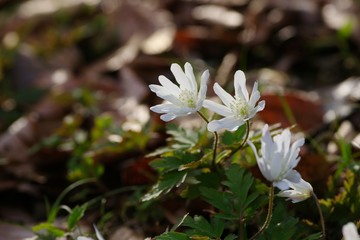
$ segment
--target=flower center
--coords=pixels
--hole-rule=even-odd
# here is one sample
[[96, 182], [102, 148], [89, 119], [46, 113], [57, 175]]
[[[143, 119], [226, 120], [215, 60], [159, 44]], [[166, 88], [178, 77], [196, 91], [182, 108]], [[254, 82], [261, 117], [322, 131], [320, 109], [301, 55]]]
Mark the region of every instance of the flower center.
[[183, 106], [191, 108], [195, 108], [196, 107], [197, 97], [195, 93], [189, 90], [185, 89], [181, 91], [178, 98], [183, 104]]
[[230, 106], [232, 112], [237, 119], [242, 119], [246, 118], [249, 114], [250, 110], [248, 103], [246, 101], [239, 98], [235, 99]]

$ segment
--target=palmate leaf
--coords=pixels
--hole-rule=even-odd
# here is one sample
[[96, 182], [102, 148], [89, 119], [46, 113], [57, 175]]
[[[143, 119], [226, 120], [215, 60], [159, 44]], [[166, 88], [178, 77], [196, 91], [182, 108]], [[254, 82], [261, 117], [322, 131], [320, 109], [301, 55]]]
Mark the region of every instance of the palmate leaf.
[[222, 192], [212, 188], [205, 187], [201, 187], [200, 190], [201, 194], [209, 204], [220, 210], [224, 214], [232, 216], [233, 214], [232, 201], [231, 203], [232, 198], [231, 194], [228, 192]]
[[225, 174], [227, 178], [227, 181], [224, 181], [223, 184], [228, 187], [231, 192], [235, 195], [237, 203], [235, 207], [238, 213], [242, 214], [249, 205], [260, 195], [256, 192], [249, 194], [249, 191], [254, 181], [254, 179], [251, 174], [247, 172], [238, 165], [231, 165], [229, 169], [226, 170]]
[[192, 147], [196, 145], [199, 139], [199, 135], [198, 132], [187, 129], [184, 129], [178, 126], [173, 124], [169, 124], [168, 126], [167, 124], [167, 132], [170, 136], [170, 140], [174, 142], [173, 147], [175, 144], [176, 148], [187, 148]]
[[173, 171], [162, 175], [158, 182], [154, 185], [153, 185], [151, 189], [148, 193], [143, 196], [142, 201], [147, 201], [156, 198], [162, 194], [168, 193], [170, 191], [175, 187], [177, 187], [182, 183], [184, 182], [187, 176], [187, 171]]
[[192, 234], [192, 235], [199, 236], [205, 236], [213, 238], [220, 238], [224, 230], [225, 224], [225, 223], [222, 219], [216, 218], [211, 218], [211, 222], [209, 223], [204, 217], [200, 216], [196, 216], [193, 218], [189, 216], [187, 216], [184, 221], [182, 225], [190, 228], [193, 229]]
[[296, 239], [296, 234], [298, 219], [295, 218], [289, 215], [285, 206], [283, 202], [278, 201], [275, 205], [272, 218], [271, 219], [270, 223], [264, 234], [262, 234], [257, 238], [260, 240], [268, 240], [289, 239]]
[[173, 156], [170, 156], [164, 157], [151, 161], [150, 163], [151, 167], [152, 167], [158, 171], [163, 173], [175, 170], [177, 170], [182, 166], [196, 161], [196, 155], [177, 151], [176, 153], [175, 151]]

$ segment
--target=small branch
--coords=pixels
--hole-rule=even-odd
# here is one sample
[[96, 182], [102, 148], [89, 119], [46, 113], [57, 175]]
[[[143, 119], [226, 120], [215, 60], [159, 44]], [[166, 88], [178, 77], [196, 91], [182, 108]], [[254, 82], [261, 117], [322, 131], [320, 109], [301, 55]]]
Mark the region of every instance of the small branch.
[[268, 210], [267, 214], [266, 219], [263, 225], [256, 234], [251, 237], [250, 240], [253, 240], [261, 234], [268, 226], [271, 220], [273, 207], [274, 191], [274, 187], [271, 183], [271, 185], [269, 189], [269, 201]]
[[315, 193], [312, 190], [312, 194], [311, 192], [313, 198], [314, 198], [319, 214], [321, 223], [322, 231], [322, 239], [325, 240], [326, 238], [325, 223], [321, 208], [319, 202], [319, 201]]

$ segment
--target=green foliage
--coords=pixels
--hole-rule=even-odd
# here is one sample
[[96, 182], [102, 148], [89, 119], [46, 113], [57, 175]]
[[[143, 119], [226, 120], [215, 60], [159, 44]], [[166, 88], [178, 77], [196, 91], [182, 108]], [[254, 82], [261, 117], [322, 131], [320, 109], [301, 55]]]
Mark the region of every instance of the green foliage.
[[243, 139], [245, 135], [246, 131], [246, 126], [245, 124], [241, 126], [234, 132], [226, 131], [224, 132], [222, 136], [221, 141], [224, 145], [232, 146], [233, 145], [239, 145]]
[[87, 208], [87, 204], [85, 204], [81, 206], [77, 206], [73, 209], [72, 210], [68, 218], [67, 226], [70, 231], [72, 231], [78, 222], [84, 215]]
[[158, 182], [154, 185], [152, 186], [151, 191], [144, 195], [144, 196], [142, 200], [145, 201], [151, 200], [156, 198], [160, 196], [161, 194], [165, 194], [169, 192], [175, 187], [177, 187], [186, 180], [187, 175], [187, 171], [173, 171], [162, 175]]
[[256, 192], [249, 193], [250, 189], [253, 186], [254, 180], [252, 176], [238, 165], [231, 165], [226, 171], [225, 169], [226, 180], [222, 182], [223, 186], [229, 189], [218, 190], [213, 188], [205, 187], [200, 188], [201, 193], [205, 201], [209, 203], [220, 211], [216, 216], [224, 219], [239, 220], [245, 217], [247, 208], [250, 210], [249, 206], [258, 198], [259, 194]]
[[155, 240], [190, 240], [191, 238], [184, 233], [174, 232], [167, 232], [165, 233], [164, 233], [159, 236], [155, 237]]
[[[349, 169], [343, 172], [343, 180], [341, 185], [338, 185], [337, 181], [332, 177], [328, 182], [328, 188], [330, 191], [328, 197], [320, 200], [321, 205], [324, 213], [324, 216], [329, 224], [338, 224], [343, 225], [351, 221], [355, 222], [359, 219], [360, 205], [360, 187], [359, 185], [360, 177], [359, 173], [354, 172]], [[340, 229], [328, 229], [334, 236], [341, 237]]]
[[61, 229], [53, 225], [52, 223], [47, 222], [45, 223], [41, 223], [32, 227], [32, 229], [38, 236], [41, 240], [54, 240], [59, 237], [61, 237], [65, 235], [65, 232]]
[[209, 222], [202, 216], [196, 216], [193, 218], [189, 216], [187, 216], [181, 226], [185, 226], [190, 228], [192, 229], [188, 232], [191, 236], [204, 237], [206, 236], [211, 238], [220, 239], [221, 236], [224, 230], [225, 225], [224, 221], [218, 218], [211, 218], [211, 222]]

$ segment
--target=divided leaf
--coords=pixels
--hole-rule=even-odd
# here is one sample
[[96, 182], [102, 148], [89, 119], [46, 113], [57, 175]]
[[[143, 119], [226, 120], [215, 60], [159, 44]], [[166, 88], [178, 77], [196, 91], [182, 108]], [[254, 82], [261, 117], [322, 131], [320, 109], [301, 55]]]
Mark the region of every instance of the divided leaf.
[[162, 194], [168, 193], [170, 191], [175, 187], [177, 187], [182, 183], [184, 182], [187, 176], [187, 172], [185, 171], [173, 171], [162, 175], [158, 182], [154, 185], [152, 187], [149, 193], [145, 194], [142, 199], [142, 201], [146, 201], [151, 200], [156, 198]]

